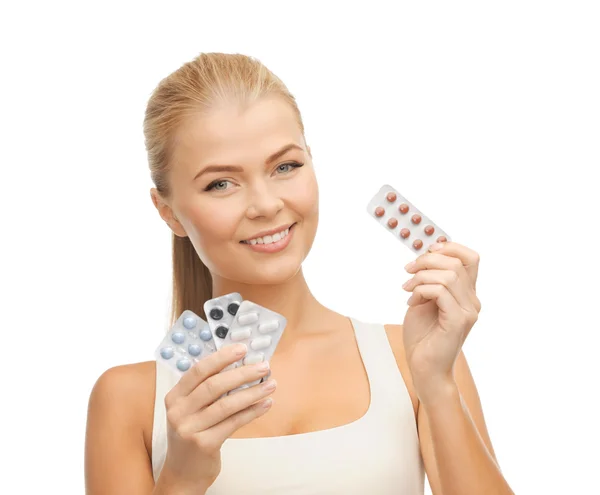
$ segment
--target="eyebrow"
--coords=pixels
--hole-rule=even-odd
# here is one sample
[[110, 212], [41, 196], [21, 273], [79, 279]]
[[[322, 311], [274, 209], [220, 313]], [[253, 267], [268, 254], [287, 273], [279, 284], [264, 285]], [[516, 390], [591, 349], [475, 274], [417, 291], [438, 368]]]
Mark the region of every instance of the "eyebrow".
[[[209, 165], [201, 170], [194, 178], [193, 180], [195, 180], [202, 175], [207, 173], [222, 172], [241, 172], [243, 171], [242, 167], [233, 165]], [[265, 163], [268, 165], [275, 161], [288, 152], [293, 149], [304, 151], [301, 147], [297, 145], [292, 143], [285, 146], [278, 151], [274, 153], [268, 157]]]

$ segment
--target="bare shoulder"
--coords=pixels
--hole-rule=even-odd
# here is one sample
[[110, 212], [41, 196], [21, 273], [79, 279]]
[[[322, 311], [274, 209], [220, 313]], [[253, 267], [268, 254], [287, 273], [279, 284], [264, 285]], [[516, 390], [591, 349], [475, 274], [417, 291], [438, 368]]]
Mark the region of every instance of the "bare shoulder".
[[114, 387], [124, 392], [132, 392], [132, 387], [136, 387], [142, 386], [145, 391], [150, 391], [154, 392], [155, 385], [156, 361], [146, 361], [137, 363], [121, 365], [106, 370], [98, 379], [93, 389], [107, 386]]
[[[97, 412], [101, 414], [116, 415], [129, 422], [130, 427], [139, 427], [144, 432], [145, 440], [151, 440], [155, 390], [156, 363], [152, 361], [117, 366], [109, 369], [98, 378], [91, 392], [89, 403], [89, 412]], [[151, 448], [151, 442], [144, 442]]]
[[[151, 445], [156, 371], [155, 362], [151, 361], [114, 367], [107, 370], [96, 381], [89, 398], [86, 436], [85, 457], [86, 493], [147, 493], [153, 486], [151, 466]], [[130, 471], [122, 467], [129, 466]]]
[[412, 402], [416, 420], [417, 416], [419, 401], [413, 385], [412, 377], [407, 363], [403, 341], [403, 326], [395, 324], [385, 324], [386, 333], [396, 360], [398, 368], [402, 375]]
[[156, 363], [152, 361], [117, 366], [109, 369], [100, 376], [93, 387], [90, 397], [90, 407], [110, 408], [112, 410], [119, 410], [127, 416], [136, 416], [151, 403], [153, 408], [155, 389]]

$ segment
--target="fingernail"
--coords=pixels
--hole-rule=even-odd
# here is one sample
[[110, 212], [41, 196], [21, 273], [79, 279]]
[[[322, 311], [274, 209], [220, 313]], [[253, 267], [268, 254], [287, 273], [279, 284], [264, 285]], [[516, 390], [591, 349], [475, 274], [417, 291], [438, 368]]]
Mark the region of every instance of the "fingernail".
[[276, 387], [276, 381], [272, 379], [263, 384], [263, 389], [266, 390], [274, 390]]
[[268, 370], [269, 368], [269, 363], [268, 361], [264, 361], [256, 365], [257, 370], [262, 371]]
[[442, 243], [433, 243], [429, 248], [430, 251], [434, 251], [441, 250], [444, 246], [444, 244]]
[[247, 350], [247, 346], [244, 344], [237, 344], [234, 349], [234, 354], [240, 356], [246, 354]]
[[270, 397], [262, 402], [262, 407], [266, 409], [271, 407], [273, 402], [273, 401]]
[[415, 266], [416, 264], [416, 262], [415, 261], [411, 261], [411, 262], [407, 264], [404, 268], [406, 269], [404, 270], [409, 270]]
[[413, 279], [409, 279], [409, 280], [405, 282], [402, 286], [403, 289], [406, 289], [410, 284], [412, 280]]

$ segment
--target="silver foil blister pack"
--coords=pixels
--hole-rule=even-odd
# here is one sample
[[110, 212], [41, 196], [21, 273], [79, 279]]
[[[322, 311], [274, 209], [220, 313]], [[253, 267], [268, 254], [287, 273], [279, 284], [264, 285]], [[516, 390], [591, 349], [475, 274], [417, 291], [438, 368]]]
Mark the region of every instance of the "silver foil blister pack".
[[421, 254], [427, 252], [429, 246], [438, 242], [444, 242], [451, 241], [450, 236], [412, 203], [391, 186], [385, 184], [368, 204], [367, 210], [370, 215], [414, 253]]
[[203, 319], [191, 311], [185, 310], [180, 316], [165, 336], [155, 352], [156, 361], [164, 364], [180, 375], [190, 369], [195, 363], [213, 353], [217, 350], [216, 344], [209, 326]]
[[[222, 345], [242, 343], [247, 346], [247, 353], [242, 359], [226, 369], [247, 365], [255, 364], [270, 360], [278, 344], [287, 323], [286, 318], [279, 314], [252, 302], [247, 300], [242, 302]], [[229, 393], [246, 388], [261, 382], [257, 379]]]
[[[287, 323], [286, 318], [279, 314], [250, 301], [244, 301], [239, 293], [232, 293], [207, 301], [204, 307], [208, 323], [191, 311], [187, 310], [182, 313], [155, 351], [156, 360], [166, 365], [180, 376], [187, 371], [196, 363], [224, 346], [239, 343], [245, 344], [248, 350], [245, 356], [237, 362], [225, 368], [222, 372], [241, 366], [260, 363], [271, 359]], [[230, 392], [234, 393], [259, 383], [269, 377], [270, 373], [265, 378], [248, 383]]]
[[204, 309], [209, 326], [213, 334], [217, 348], [219, 349], [228, 332], [230, 327], [242, 301], [242, 296], [238, 293], [230, 293], [207, 301], [204, 305]]

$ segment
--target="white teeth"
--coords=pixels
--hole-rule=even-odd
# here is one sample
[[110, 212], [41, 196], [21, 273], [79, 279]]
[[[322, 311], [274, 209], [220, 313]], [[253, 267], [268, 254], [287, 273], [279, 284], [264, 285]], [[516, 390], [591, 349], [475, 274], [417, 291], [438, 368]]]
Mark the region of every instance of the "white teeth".
[[248, 244], [254, 245], [259, 244], [268, 244], [279, 241], [284, 238], [289, 234], [289, 228], [282, 231], [271, 236], [269, 235], [249, 240], [244, 242]]

